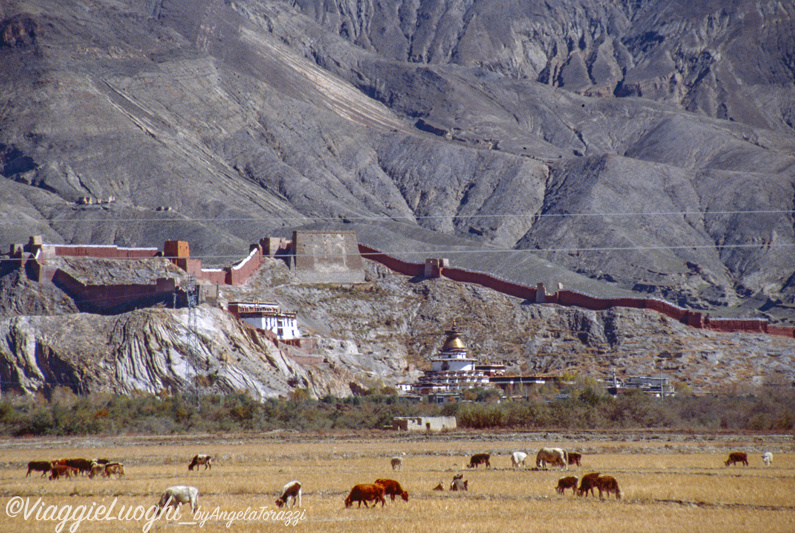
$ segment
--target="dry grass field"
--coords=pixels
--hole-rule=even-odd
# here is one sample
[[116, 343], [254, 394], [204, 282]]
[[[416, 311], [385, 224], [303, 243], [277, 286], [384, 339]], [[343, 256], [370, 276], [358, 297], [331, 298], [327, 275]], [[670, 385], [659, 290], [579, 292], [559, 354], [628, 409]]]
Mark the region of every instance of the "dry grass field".
[[[307, 435], [288, 433], [258, 437], [249, 435], [165, 437], [0, 439], [0, 531], [18, 533], [56, 531], [225, 531], [244, 532], [288, 530], [358, 532], [405, 532], [608, 531], [723, 532], [742, 531], [795, 532], [795, 447], [791, 436], [779, 436], [772, 447], [761, 437], [701, 440], [683, 436], [654, 441], [622, 439], [544, 441], [533, 435], [450, 434], [429, 438], [374, 434]], [[120, 479], [77, 478], [51, 481], [35, 473], [26, 479], [26, 462], [63, 457], [105, 457], [125, 463], [126, 475]], [[167, 486], [186, 483], [199, 488], [201, 511], [194, 524], [188, 506], [182, 507], [180, 520], [157, 519], [149, 524], [143, 515]], [[353, 484], [372, 482], [378, 477], [396, 478], [410, 494], [409, 502], [388, 500], [385, 507], [344, 509], [343, 501]], [[614, 476], [622, 489], [622, 500], [558, 495], [553, 488], [562, 475], [581, 475], [593, 471]], [[214, 513], [277, 511], [274, 502], [284, 482], [298, 478], [304, 485], [303, 508], [278, 520], [267, 519], [227, 521]], [[535, 450], [550, 445], [584, 452], [582, 467], [570, 467], [568, 474], [556, 469], [540, 471], [534, 469]], [[210, 453], [216, 457], [212, 469], [189, 472], [186, 466], [195, 453]], [[94, 512], [114, 505], [107, 520], [62, 520], [82, 508]], [[448, 488], [454, 475], [460, 473], [469, 481], [469, 492], [433, 491], [440, 482]], [[731, 450], [748, 451], [750, 466], [727, 467], [722, 463]], [[492, 468], [465, 469], [471, 453], [492, 453]], [[529, 453], [527, 468], [511, 469], [510, 451], [523, 450]], [[774, 451], [774, 465], [765, 468], [758, 452], [764, 448]], [[401, 471], [391, 471], [388, 458], [406, 452]], [[29, 510], [40, 498], [42, 503], [27, 517], [16, 506], [27, 501]]]

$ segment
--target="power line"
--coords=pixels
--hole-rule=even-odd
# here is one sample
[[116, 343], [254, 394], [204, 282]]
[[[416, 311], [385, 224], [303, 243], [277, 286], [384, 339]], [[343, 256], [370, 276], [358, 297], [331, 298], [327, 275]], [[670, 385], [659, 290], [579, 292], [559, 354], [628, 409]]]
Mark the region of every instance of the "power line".
[[[262, 222], [309, 221], [320, 222], [350, 220], [368, 221], [423, 220], [445, 219], [454, 220], [462, 219], [551, 218], [578, 217], [622, 217], [683, 216], [734, 215], [759, 214], [763, 215], [778, 214], [795, 214], [795, 210], [763, 209], [765, 210], [729, 210], [707, 211], [670, 211], [648, 212], [583, 212], [508, 214], [488, 214], [422, 215], [398, 216], [385, 214], [377, 216], [373, 215], [343, 215], [323, 217], [319, 216], [270, 217], [228, 217], [198, 218], [192, 217], [170, 218], [155, 218], [151, 217], [137, 218], [110, 218], [106, 217], [89, 219], [62, 219], [47, 222], [60, 224], [67, 223], [78, 224], [83, 223], [118, 222], [203, 222]], [[17, 225], [10, 221], [0, 221], [0, 225]]]

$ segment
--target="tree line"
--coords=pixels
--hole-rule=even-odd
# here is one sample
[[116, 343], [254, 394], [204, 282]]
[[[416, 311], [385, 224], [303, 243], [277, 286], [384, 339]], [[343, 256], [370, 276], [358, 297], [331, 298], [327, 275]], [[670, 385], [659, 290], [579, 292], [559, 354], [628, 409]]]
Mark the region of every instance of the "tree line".
[[260, 401], [244, 393], [206, 395], [186, 394], [165, 395], [137, 394], [128, 396], [100, 393], [78, 396], [68, 389], [56, 389], [47, 398], [41, 395], [12, 397], [6, 394], [0, 401], [0, 434], [7, 436], [66, 435], [173, 434], [215, 432], [259, 432], [282, 429], [303, 431], [377, 429], [391, 427], [392, 419], [398, 416], [455, 416], [459, 428], [484, 429], [625, 429], [654, 428], [685, 431], [724, 430], [747, 431], [792, 431], [795, 427], [795, 393], [790, 387], [783, 390], [763, 390], [756, 394], [718, 394], [703, 396], [684, 394], [661, 399], [640, 391], [631, 391], [614, 397], [588, 384], [569, 389], [566, 393], [535, 394], [506, 400], [492, 389], [469, 389], [455, 402], [439, 404], [405, 398], [389, 387], [370, 388], [346, 399], [329, 396], [315, 400], [302, 388], [285, 397]]

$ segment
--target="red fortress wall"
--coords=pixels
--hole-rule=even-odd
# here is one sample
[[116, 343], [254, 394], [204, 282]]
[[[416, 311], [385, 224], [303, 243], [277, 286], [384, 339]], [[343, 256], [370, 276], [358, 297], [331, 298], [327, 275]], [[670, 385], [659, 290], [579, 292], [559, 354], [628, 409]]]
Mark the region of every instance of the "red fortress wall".
[[[570, 290], [558, 290], [556, 293], [544, 296], [543, 302], [598, 311], [618, 307], [623, 307], [653, 310], [692, 327], [727, 332], [763, 333], [778, 336], [795, 337], [795, 327], [770, 326], [766, 320], [754, 319], [713, 319], [700, 313], [678, 307], [662, 300], [651, 298], [599, 298]], [[538, 302], [537, 289], [497, 278], [487, 274], [462, 269], [439, 266], [437, 270], [438, 275], [456, 281], [477, 284], [512, 296]], [[378, 262], [397, 272], [411, 276], [423, 275], [425, 268], [424, 264], [406, 262], [364, 245], [359, 244], [360, 251], [364, 257]], [[434, 265], [442, 264], [442, 261], [435, 261]]]
[[191, 259], [188, 241], [165, 241], [163, 255], [184, 271], [195, 276], [199, 280], [207, 281], [217, 285], [240, 285], [249, 279], [251, 275], [259, 269], [263, 262], [262, 246], [258, 244], [252, 245], [248, 257], [235, 266], [213, 269], [204, 269], [201, 265], [201, 259]]
[[[425, 264], [408, 262], [389, 255], [359, 242], [358, 249], [361, 256], [379, 263], [396, 272], [409, 276], [445, 277], [454, 281], [477, 284], [511, 296], [537, 302], [551, 303], [593, 310], [603, 310], [619, 307], [653, 310], [692, 327], [725, 332], [763, 333], [778, 336], [795, 337], [795, 327], [770, 326], [765, 319], [714, 319], [655, 298], [599, 298], [570, 290], [559, 290], [553, 294], [539, 293], [539, 289], [504, 280], [487, 274], [449, 267], [446, 260], [428, 259]], [[114, 259], [135, 259], [156, 257], [161, 253], [155, 248], [122, 248], [111, 246], [44, 245], [39, 237], [33, 237], [24, 249], [33, 256], [27, 263], [38, 279], [57, 282], [78, 296], [108, 305], [177, 290], [173, 280], [161, 279], [154, 285], [131, 285], [107, 286], [85, 285], [63, 272], [46, 266], [46, 257], [63, 256], [99, 257]], [[269, 254], [266, 238], [251, 246], [249, 256], [234, 266], [217, 269], [202, 269], [200, 260], [191, 258], [187, 241], [166, 241], [162, 255], [185, 271], [201, 280], [220, 285], [238, 285], [248, 280], [264, 263], [263, 246]], [[12, 254], [21, 258], [21, 247], [15, 247]]]

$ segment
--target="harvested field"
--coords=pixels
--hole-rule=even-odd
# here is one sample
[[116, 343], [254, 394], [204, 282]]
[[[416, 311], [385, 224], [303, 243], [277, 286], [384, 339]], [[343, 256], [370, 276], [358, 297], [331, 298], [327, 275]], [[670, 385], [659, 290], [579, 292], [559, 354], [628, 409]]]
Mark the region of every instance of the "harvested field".
[[[72, 531], [145, 531], [148, 523], [142, 513], [155, 504], [165, 487], [184, 483], [198, 487], [201, 509], [194, 524], [177, 524], [192, 520], [188, 506], [182, 506], [179, 520], [153, 520], [150, 531], [275, 531], [293, 527], [305, 531], [431, 531], [435, 532], [584, 531], [790, 531], [795, 520], [795, 446], [791, 435], [742, 436], [734, 435], [572, 434], [522, 433], [502, 434], [465, 432], [431, 436], [410, 436], [387, 433], [307, 434], [283, 432], [265, 435], [5, 439], [0, 442], [4, 454], [0, 467], [0, 530], [13, 532]], [[51, 481], [37, 473], [25, 478], [27, 461], [67, 457], [107, 458], [124, 462], [126, 475], [119, 479], [81, 477]], [[407, 503], [398, 498], [374, 509], [344, 508], [343, 501], [354, 484], [371, 483], [378, 478], [396, 478], [411, 495]], [[563, 497], [553, 490], [563, 475], [579, 476], [594, 471], [613, 476], [619, 483], [623, 498], [575, 497], [569, 490]], [[583, 453], [582, 468], [535, 470], [535, 453], [541, 446], [558, 446]], [[284, 483], [294, 478], [303, 482], [303, 508], [278, 520], [262, 520], [262, 512], [279, 511], [273, 503]], [[78, 524], [63, 518], [83, 506], [92, 513], [112, 505], [111, 520], [87, 519]], [[188, 472], [188, 462], [197, 453], [214, 454], [212, 469]], [[466, 469], [470, 454], [490, 452], [492, 468]], [[747, 451], [750, 466], [723, 466], [730, 451]], [[511, 468], [510, 452], [520, 449], [528, 453], [528, 468]], [[455, 474], [463, 474], [469, 485], [468, 492], [447, 491]], [[28, 502], [29, 509], [41, 498], [39, 506], [25, 519], [23, 510], [13, 517], [14, 506]], [[402, 470], [392, 471], [389, 458], [405, 452]], [[770, 450], [775, 456], [771, 468], [762, 465], [761, 451]], [[247, 512], [254, 520], [240, 518], [227, 525], [230, 514]], [[139, 520], [123, 520], [137, 512]], [[445, 491], [431, 490], [441, 482]]]

